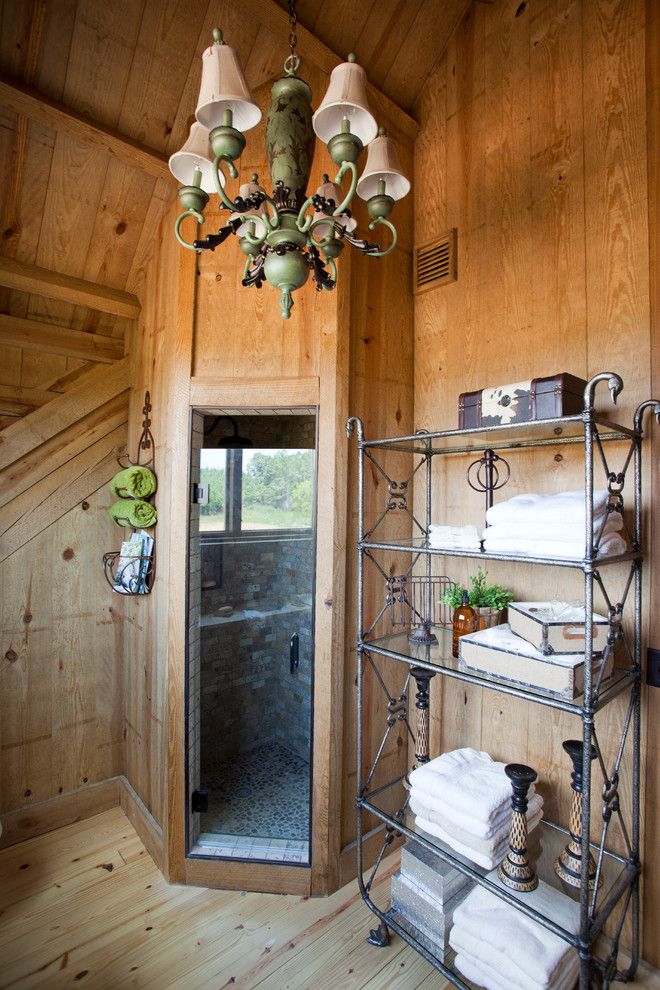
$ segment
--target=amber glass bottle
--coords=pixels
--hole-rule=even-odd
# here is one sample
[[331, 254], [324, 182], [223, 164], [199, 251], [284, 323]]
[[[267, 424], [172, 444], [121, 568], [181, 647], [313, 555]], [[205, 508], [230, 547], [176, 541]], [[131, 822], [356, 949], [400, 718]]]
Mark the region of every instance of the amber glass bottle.
[[461, 605], [456, 608], [453, 615], [453, 647], [452, 652], [454, 657], [458, 658], [459, 646], [459, 638], [476, 630], [477, 626], [477, 619], [475, 611], [469, 604], [468, 591], [464, 591]]

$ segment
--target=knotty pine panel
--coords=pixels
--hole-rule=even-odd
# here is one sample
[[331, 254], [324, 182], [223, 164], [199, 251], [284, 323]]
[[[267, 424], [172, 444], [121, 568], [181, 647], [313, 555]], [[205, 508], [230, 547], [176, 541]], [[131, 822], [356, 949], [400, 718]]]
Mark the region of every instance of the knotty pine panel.
[[[649, 302], [644, 53], [644, 0], [587, 3], [579, 0], [548, 0], [535, 4], [502, 0], [494, 5], [472, 4], [420, 97], [416, 110], [423, 127], [415, 145], [415, 239], [419, 244], [455, 225], [458, 229], [458, 281], [415, 298], [415, 427], [436, 428], [457, 425], [457, 399], [462, 391], [564, 371], [587, 378], [601, 369], [619, 371], [626, 386], [615, 411], [605, 391], [597, 393], [597, 408], [628, 423], [638, 402], [651, 395]], [[560, 744], [579, 729], [575, 718], [436, 678], [432, 685], [432, 746], [435, 753], [466, 744], [486, 749], [497, 759], [529, 761], [538, 771], [548, 814], [565, 821], [569, 802], [569, 769]], [[499, 499], [520, 492], [578, 489], [583, 485], [582, 451], [548, 447], [535, 452], [509, 452], [513, 478]], [[468, 489], [463, 476], [471, 457], [450, 457], [434, 466], [434, 521], [483, 526], [484, 498]], [[489, 578], [508, 584], [519, 598], [582, 598], [582, 577], [559, 570], [489, 564]], [[621, 698], [598, 717], [600, 742], [611, 758], [626, 710]], [[464, 581], [477, 566], [450, 560], [436, 568]], [[660, 791], [656, 773], [647, 774], [647, 805], [651, 819]], [[659, 896], [649, 884], [645, 911], [652, 916]], [[622, 773], [621, 804], [629, 808], [631, 790]], [[650, 518], [651, 494], [647, 487], [645, 516]], [[658, 951], [646, 940], [647, 957]]]
[[101, 560], [104, 552], [115, 547], [119, 531], [105, 513], [110, 498], [104, 487], [87, 499], [86, 512], [79, 504], [5, 560], [0, 567], [2, 590], [2, 648], [0, 652], [0, 725], [3, 732], [0, 747], [2, 794], [0, 809], [6, 813], [118, 775], [122, 769], [121, 717], [122, 599], [112, 593], [105, 580]]

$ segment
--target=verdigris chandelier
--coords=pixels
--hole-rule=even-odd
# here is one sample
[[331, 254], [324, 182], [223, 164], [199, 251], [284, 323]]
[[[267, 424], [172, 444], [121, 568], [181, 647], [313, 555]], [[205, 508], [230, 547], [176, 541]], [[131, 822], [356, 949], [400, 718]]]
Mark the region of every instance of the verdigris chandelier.
[[[261, 121], [261, 109], [252, 101], [235, 51], [225, 43], [219, 28], [213, 31], [213, 44], [203, 52], [202, 78], [195, 120], [183, 148], [170, 157], [169, 167], [176, 179], [184, 184], [178, 193], [184, 210], [175, 223], [176, 237], [184, 247], [195, 251], [214, 250], [233, 233], [246, 257], [242, 285], [260, 288], [265, 280], [278, 289], [283, 319], [289, 318], [293, 302], [292, 293], [306, 283], [311, 272], [317, 291], [333, 289], [337, 282], [336, 260], [347, 242], [370, 257], [383, 257], [395, 249], [398, 235], [389, 218], [395, 201], [407, 195], [411, 185], [401, 170], [395, 143], [377, 123], [366, 99], [366, 74], [352, 55], [332, 71], [328, 89], [318, 110], [312, 115], [310, 86], [296, 74], [301, 62], [296, 51], [296, 3], [290, 0], [290, 52], [284, 63], [285, 76], [274, 83], [266, 126], [266, 148], [273, 193], [269, 197], [255, 173], [232, 201], [227, 192], [227, 176], [238, 179], [236, 164], [246, 144], [244, 133]], [[204, 209], [214, 191], [230, 216], [220, 231], [189, 243], [182, 234], [182, 225], [189, 216], [202, 225]], [[389, 229], [392, 238], [386, 249], [355, 235], [357, 223], [349, 209], [356, 193], [366, 201], [371, 231], [381, 224]], [[339, 168], [333, 182], [326, 174], [315, 193], [307, 196], [315, 133], [327, 145], [331, 160]], [[365, 144], [368, 148], [366, 167], [358, 179], [357, 162]], [[350, 181], [345, 192], [340, 185], [347, 175]]]

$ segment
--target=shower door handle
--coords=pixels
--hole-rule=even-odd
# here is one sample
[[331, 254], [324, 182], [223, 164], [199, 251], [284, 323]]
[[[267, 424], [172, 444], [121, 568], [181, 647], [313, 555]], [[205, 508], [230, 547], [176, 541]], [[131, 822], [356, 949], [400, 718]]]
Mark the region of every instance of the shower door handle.
[[290, 642], [290, 673], [295, 673], [299, 666], [299, 637], [298, 633], [294, 633], [291, 637]]

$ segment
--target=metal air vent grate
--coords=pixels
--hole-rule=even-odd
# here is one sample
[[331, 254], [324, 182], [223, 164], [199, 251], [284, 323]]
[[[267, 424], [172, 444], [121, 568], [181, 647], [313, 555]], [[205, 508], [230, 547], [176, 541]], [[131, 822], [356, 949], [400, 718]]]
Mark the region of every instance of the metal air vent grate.
[[457, 232], [454, 228], [430, 242], [415, 248], [414, 255], [414, 292], [417, 294], [456, 280], [457, 276], [456, 265], [456, 248]]

